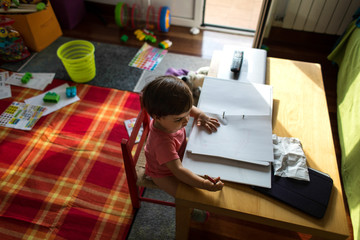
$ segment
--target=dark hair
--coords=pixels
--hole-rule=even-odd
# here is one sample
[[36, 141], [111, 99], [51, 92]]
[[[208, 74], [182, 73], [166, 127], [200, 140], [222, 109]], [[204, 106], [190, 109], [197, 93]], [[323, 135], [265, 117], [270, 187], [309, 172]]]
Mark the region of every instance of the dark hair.
[[193, 104], [192, 92], [186, 84], [180, 79], [174, 76], [162, 76], [158, 77], [154, 80], [149, 83], [143, 88], [142, 93], [141, 101], [142, 105], [151, 116], [161, 117], [169, 115], [178, 115], [183, 113], [189, 111]]

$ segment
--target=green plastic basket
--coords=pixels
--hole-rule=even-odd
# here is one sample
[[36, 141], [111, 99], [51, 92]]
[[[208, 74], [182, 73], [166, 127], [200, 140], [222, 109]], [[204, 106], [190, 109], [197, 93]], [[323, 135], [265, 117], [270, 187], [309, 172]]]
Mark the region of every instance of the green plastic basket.
[[61, 60], [66, 70], [70, 77], [74, 82], [83, 83], [87, 82], [91, 80], [96, 76], [95, 57], [94, 55], [95, 49], [94, 45], [91, 42], [83, 40], [75, 40], [66, 43], [60, 46], [57, 51], [57, 55]]

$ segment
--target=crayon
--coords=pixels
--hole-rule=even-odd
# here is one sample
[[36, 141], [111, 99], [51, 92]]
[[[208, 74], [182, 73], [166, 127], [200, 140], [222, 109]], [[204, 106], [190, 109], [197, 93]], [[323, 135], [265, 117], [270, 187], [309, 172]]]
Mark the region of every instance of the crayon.
[[217, 182], [217, 181], [214, 180], [214, 179], [207, 175], [205, 175], [205, 178], [212, 182], [214, 184], [218, 183]]

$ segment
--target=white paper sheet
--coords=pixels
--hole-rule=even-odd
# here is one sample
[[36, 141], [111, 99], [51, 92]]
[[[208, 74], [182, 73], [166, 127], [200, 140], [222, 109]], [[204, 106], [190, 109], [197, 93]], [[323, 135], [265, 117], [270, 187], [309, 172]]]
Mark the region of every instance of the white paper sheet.
[[11, 92], [11, 88], [10, 85], [6, 84], [6, 80], [9, 76], [9, 72], [0, 72], [0, 99], [3, 99], [8, 98], [12, 96]]
[[60, 99], [58, 103], [54, 103], [44, 102], [43, 99], [44, 96], [47, 92], [44, 93], [39, 95], [25, 100], [25, 103], [34, 105], [38, 105], [46, 107], [46, 111], [43, 113], [43, 117], [44, 116], [57, 110], [68, 105], [77, 101], [81, 99], [77, 96], [70, 98], [69, 99], [66, 95], [66, 88], [70, 86], [68, 84], [64, 84], [60, 86], [48, 91], [49, 92], [54, 92], [60, 95]]
[[23, 87], [35, 89], [40, 90], [44, 90], [47, 86], [48, 84], [52, 83], [54, 76], [55, 78], [55, 73], [32, 73], [32, 77], [29, 82], [25, 84], [21, 82], [21, 78], [26, 74], [24, 73], [13, 73], [6, 81], [7, 84], [9, 84]]
[[183, 160], [183, 166], [184, 166], [196, 174], [201, 176], [208, 175], [213, 177], [217, 177], [219, 176], [222, 180], [246, 184], [256, 186], [271, 188], [271, 165], [267, 166], [260, 165], [226, 159], [217, 157], [194, 154], [186, 151]]
[[272, 87], [268, 85], [245, 82], [237, 82], [232, 80], [228, 80], [206, 77], [202, 89], [201, 95], [199, 101], [199, 106], [201, 106], [201, 110], [207, 113], [212, 113], [222, 115], [225, 111], [225, 115], [236, 115], [267, 116], [271, 115], [272, 97]]
[[215, 156], [225, 158], [252, 163], [267, 166], [274, 161], [273, 156], [271, 117], [269, 116], [248, 116], [244, 118], [241, 116], [225, 116], [227, 123], [226, 125], [222, 124], [216, 132], [210, 134], [199, 127], [195, 125], [191, 133], [188, 143], [187, 150], [190, 151], [194, 154], [199, 154], [211, 156]]

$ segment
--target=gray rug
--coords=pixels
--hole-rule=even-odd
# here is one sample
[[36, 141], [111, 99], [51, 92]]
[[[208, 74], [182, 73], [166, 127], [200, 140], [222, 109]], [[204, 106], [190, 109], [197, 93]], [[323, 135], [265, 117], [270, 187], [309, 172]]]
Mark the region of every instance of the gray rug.
[[[168, 240], [175, 239], [175, 229], [176, 225], [175, 218], [175, 207], [167, 206], [145, 202], [141, 202], [141, 207], [138, 211], [135, 217], [131, 228], [129, 233], [127, 237], [128, 240]], [[153, 198], [165, 201], [174, 202], [174, 198], [161, 190], [155, 189], [146, 189], [144, 195], [146, 197]]]
[[[132, 91], [139, 79], [143, 70], [127, 66], [133, 57], [134, 57], [138, 50], [137, 48], [127, 47], [113, 44], [109, 44], [96, 42], [92, 42], [95, 47], [95, 54], [96, 76], [93, 80], [86, 83], [88, 84], [103, 87], [112, 88], [122, 90]], [[60, 37], [48, 47], [34, 56], [25, 66], [21, 68], [20, 72], [47, 72], [56, 73], [55, 78], [72, 81], [71, 80], [64, 67], [61, 61], [56, 54], [57, 50], [62, 44], [75, 39], [67, 37]]]
[[146, 84], [154, 79], [158, 76], [164, 75], [169, 68], [181, 69], [185, 69], [191, 71], [195, 71], [202, 67], [210, 66], [211, 59], [205, 59], [198, 57], [191, 56], [171, 53], [167, 53], [163, 59], [154, 71], [144, 71], [134, 89], [134, 92], [140, 92]]

